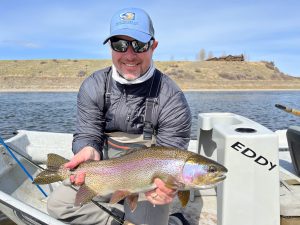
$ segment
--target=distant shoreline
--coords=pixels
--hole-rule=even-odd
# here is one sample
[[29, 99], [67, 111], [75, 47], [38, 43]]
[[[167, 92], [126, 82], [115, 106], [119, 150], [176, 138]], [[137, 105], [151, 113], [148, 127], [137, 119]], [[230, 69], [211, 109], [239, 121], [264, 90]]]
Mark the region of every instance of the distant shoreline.
[[226, 91], [231, 92], [229, 91], [235, 92], [252, 91], [300, 91], [300, 89], [183, 89], [184, 92], [195, 92], [193, 91], [198, 92], [198, 91], [207, 92], [217, 92], [215, 91], [224, 92], [228, 92]]
[[[183, 92], [234, 92], [253, 91], [300, 91], [300, 89], [182, 89]], [[78, 93], [78, 89], [3, 89], [1, 90], [0, 88], [0, 93], [20, 93], [25, 92], [30, 93], [39, 92], [43, 93], [48, 92], [72, 92]]]

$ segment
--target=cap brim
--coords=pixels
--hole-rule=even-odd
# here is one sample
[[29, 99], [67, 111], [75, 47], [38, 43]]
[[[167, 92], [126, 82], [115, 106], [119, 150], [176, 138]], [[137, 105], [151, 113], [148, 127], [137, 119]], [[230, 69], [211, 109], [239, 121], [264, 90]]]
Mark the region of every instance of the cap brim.
[[149, 42], [152, 37], [152, 36], [143, 32], [137, 31], [138, 30], [126, 29], [119, 29], [121, 30], [117, 30], [111, 33], [109, 37], [108, 37], [104, 40], [103, 44], [106, 44], [109, 39], [114, 36], [121, 35], [129, 36], [130, 37], [134, 39], [142, 42], [145, 43]]

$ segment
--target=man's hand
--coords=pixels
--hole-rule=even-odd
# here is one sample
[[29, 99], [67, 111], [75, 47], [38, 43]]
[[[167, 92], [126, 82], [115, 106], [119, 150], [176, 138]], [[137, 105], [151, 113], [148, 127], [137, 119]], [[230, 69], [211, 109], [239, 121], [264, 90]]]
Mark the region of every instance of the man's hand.
[[154, 182], [157, 187], [157, 188], [151, 191], [145, 193], [145, 195], [148, 201], [149, 201], [154, 205], [161, 205], [168, 204], [172, 202], [177, 193], [177, 191], [173, 189], [166, 187], [165, 183], [160, 179], [156, 178], [154, 181]]
[[[77, 167], [79, 164], [89, 160], [100, 160], [100, 155], [98, 151], [92, 147], [88, 146], [86, 146], [75, 155], [72, 158], [69, 162], [64, 165], [65, 168], [73, 169]], [[75, 184], [76, 185], [81, 185], [84, 183], [85, 177], [85, 173], [81, 172], [79, 172], [74, 175], [71, 175], [70, 178], [71, 183]]]

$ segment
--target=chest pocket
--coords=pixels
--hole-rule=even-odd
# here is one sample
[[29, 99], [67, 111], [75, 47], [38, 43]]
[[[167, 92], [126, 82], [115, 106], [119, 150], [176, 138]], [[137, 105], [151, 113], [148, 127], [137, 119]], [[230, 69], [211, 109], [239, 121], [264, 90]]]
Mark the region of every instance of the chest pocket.
[[138, 130], [138, 132], [140, 135], [143, 131], [144, 124], [145, 106], [145, 101], [146, 101], [145, 97], [141, 98], [139, 96], [138, 100], [137, 98], [132, 98], [133, 102], [131, 102], [133, 103], [128, 105], [129, 110], [127, 115], [127, 119], [128, 125], [130, 128]]

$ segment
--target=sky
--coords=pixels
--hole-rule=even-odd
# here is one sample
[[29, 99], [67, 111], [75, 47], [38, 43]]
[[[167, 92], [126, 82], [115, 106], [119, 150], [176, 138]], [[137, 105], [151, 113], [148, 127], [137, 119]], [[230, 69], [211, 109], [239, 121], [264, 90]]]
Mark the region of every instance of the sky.
[[195, 60], [201, 49], [218, 57], [227, 54], [235, 55], [244, 54], [249, 61], [272, 61], [283, 72], [290, 75], [300, 77], [300, 0], [247, 0], [241, 1], [225, 0], [187, 0], [183, 1], [169, 0], [154, 0], [150, 1], [134, 0], [117, 0], [111, 1], [95, 0], [0, 0], [0, 60], [23, 59], [111, 59], [111, 51], [109, 46], [101, 44], [109, 34], [109, 25], [112, 15], [121, 8], [136, 7], [144, 9], [152, 18], [155, 30], [155, 38], [160, 42], [154, 54], [154, 60], [166, 61], [173, 60]]

